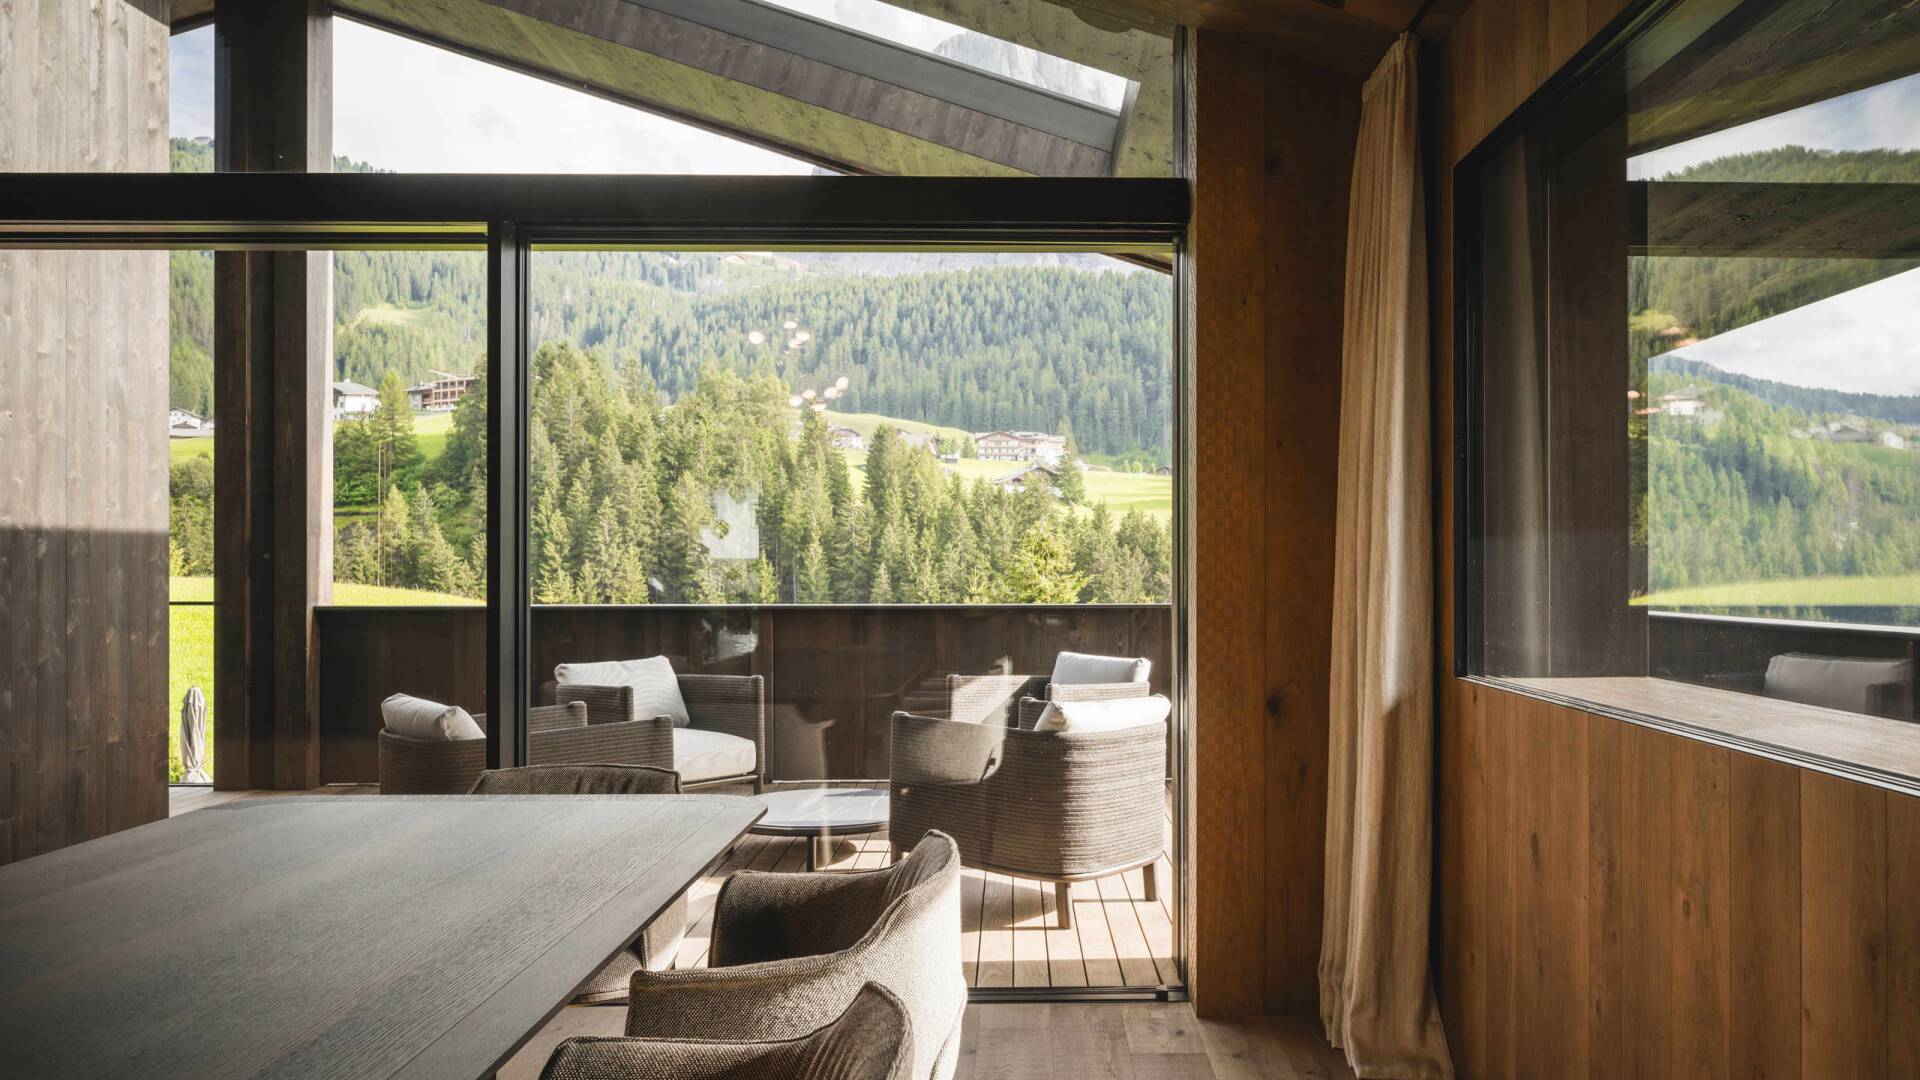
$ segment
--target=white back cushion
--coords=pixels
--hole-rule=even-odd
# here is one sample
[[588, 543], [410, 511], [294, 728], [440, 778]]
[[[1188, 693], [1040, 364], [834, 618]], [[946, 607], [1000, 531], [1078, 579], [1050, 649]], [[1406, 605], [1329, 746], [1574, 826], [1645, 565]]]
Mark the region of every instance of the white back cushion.
[[1036, 721], [1033, 731], [1076, 732], [1111, 730], [1154, 724], [1164, 721], [1170, 715], [1170, 700], [1160, 694], [1151, 696], [1109, 700], [1049, 703]]
[[402, 694], [394, 694], [383, 701], [381, 707], [384, 725], [388, 732], [408, 738], [437, 740], [483, 739], [486, 735], [470, 714], [462, 708]]
[[671, 662], [663, 655], [643, 659], [557, 665], [555, 672], [556, 682], [561, 685], [624, 686], [634, 688], [636, 715], [642, 719], [664, 715], [672, 717], [675, 727], [687, 727], [690, 720]]
[[1764, 679], [1764, 693], [1768, 696], [1813, 705], [1861, 713], [1873, 713], [1883, 687], [1903, 685], [1910, 677], [1909, 661], [1900, 659], [1852, 658], [1798, 653], [1778, 654], [1771, 658]]
[[1078, 685], [1108, 683], [1144, 683], [1148, 681], [1150, 670], [1150, 661], [1144, 658], [1125, 658], [1062, 651], [1058, 654], [1050, 681], [1055, 684]]

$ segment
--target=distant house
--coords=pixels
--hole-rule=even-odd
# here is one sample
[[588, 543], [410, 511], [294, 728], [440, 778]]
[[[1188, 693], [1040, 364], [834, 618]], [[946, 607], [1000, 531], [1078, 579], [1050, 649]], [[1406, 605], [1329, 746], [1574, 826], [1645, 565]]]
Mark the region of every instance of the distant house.
[[406, 389], [413, 409], [420, 412], [450, 411], [466, 394], [477, 379], [475, 375], [433, 371], [434, 379]]
[[370, 414], [376, 410], [379, 403], [378, 392], [362, 384], [350, 381], [337, 381], [332, 384], [332, 413], [335, 420]]
[[1021, 492], [1036, 484], [1042, 484], [1049, 493], [1057, 494], [1060, 476], [1059, 468], [1050, 464], [1035, 464], [996, 479], [995, 484], [1005, 490], [1015, 493]]
[[866, 447], [866, 440], [858, 431], [847, 427], [834, 427], [829, 429], [828, 433], [833, 447], [838, 450], [855, 451], [864, 451]]
[[979, 459], [993, 461], [1042, 461], [1052, 465], [1066, 455], [1066, 436], [1030, 431], [992, 431], [975, 436], [976, 452]]
[[1158, 466], [1154, 471], [1154, 476], [1171, 477], [1173, 473], [1172, 467], [1167, 465]]
[[1875, 441], [1864, 420], [1849, 418], [1841, 420], [1829, 422], [1827, 426], [1827, 438], [1830, 442], [1864, 444]]
[[1891, 431], [1880, 432], [1878, 439], [1879, 445], [1886, 448], [1898, 450], [1903, 450], [1907, 448], [1907, 441], [1903, 436]]
[[904, 445], [914, 448], [933, 450], [937, 448], [937, 437], [931, 433], [925, 432], [902, 431], [898, 434]]
[[174, 439], [211, 437], [214, 433], [214, 422], [188, 410], [176, 408], [168, 411], [168, 437]]

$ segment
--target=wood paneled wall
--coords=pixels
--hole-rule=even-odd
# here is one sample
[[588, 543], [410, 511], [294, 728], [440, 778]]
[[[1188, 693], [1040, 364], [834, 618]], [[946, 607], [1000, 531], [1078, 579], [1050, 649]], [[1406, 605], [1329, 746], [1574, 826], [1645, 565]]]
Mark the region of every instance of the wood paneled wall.
[[[15, 252], [0, 253], [0, 864], [166, 816], [168, 726], [167, 493], [166, 413], [168, 407], [167, 256], [160, 252]], [[0, 171], [166, 171], [168, 59], [165, 2], [0, 5]]]
[[[1458, 1074], [1465, 1078], [1556, 1076], [1909, 1076], [1920, 1074], [1920, 800], [1444, 676], [1440, 696], [1436, 953], [1439, 995]], [[1477, 0], [1427, 52], [1437, 162], [1433, 198], [1438, 484], [1444, 521], [1437, 531], [1441, 672], [1452, 671], [1452, 374], [1452, 165], [1621, 10], [1620, 0]]]
[[1193, 49], [1194, 484], [1194, 890], [1190, 982], [1201, 1015], [1317, 1014], [1317, 971], [1322, 918], [1332, 566], [1347, 202], [1362, 80], [1275, 54], [1255, 38], [1201, 31]]

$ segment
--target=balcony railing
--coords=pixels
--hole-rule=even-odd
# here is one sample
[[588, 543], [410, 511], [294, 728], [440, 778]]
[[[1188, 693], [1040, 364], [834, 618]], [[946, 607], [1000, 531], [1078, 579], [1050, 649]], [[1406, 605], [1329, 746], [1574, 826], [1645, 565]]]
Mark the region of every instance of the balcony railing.
[[[945, 675], [996, 672], [1045, 675], [1061, 650], [1144, 657], [1151, 661], [1154, 692], [1167, 693], [1172, 665], [1172, 609], [1165, 605], [820, 605], [692, 607], [639, 606], [535, 606], [531, 618], [532, 685], [545, 685], [558, 663], [666, 655], [682, 673], [761, 674], [767, 683], [769, 781], [877, 779], [887, 776], [889, 717], [894, 710], [932, 712], [944, 707]], [[380, 700], [402, 691], [479, 711], [485, 709], [486, 617], [480, 608], [326, 607], [317, 612], [323, 783], [376, 783]]]

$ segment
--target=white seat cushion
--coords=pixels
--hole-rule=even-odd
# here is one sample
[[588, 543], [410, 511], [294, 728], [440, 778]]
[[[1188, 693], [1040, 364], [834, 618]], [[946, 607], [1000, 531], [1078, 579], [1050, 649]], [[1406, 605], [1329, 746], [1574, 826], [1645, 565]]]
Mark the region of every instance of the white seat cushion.
[[572, 685], [633, 687], [637, 716], [643, 720], [662, 715], [672, 716], [675, 727], [684, 728], [689, 724], [689, 714], [670, 661], [663, 655], [643, 659], [586, 663], [563, 663], [555, 667], [555, 681], [559, 686]]
[[1150, 661], [1144, 658], [1125, 658], [1063, 651], [1058, 654], [1050, 682], [1062, 685], [1079, 685], [1113, 683], [1145, 683], [1149, 679]]
[[483, 739], [486, 735], [469, 713], [462, 708], [402, 694], [394, 694], [383, 700], [381, 707], [384, 726], [389, 733], [403, 737], [427, 740], [450, 740]]
[[751, 740], [721, 732], [689, 727], [676, 729], [673, 734], [673, 761], [682, 783], [695, 783], [716, 778], [752, 774], [755, 770], [755, 745]]
[[1170, 715], [1170, 700], [1162, 695], [1109, 700], [1048, 703], [1032, 729], [1041, 732], [1078, 732], [1113, 730], [1160, 723]]

